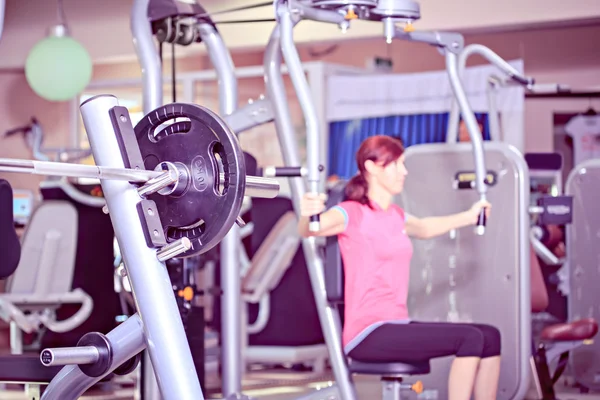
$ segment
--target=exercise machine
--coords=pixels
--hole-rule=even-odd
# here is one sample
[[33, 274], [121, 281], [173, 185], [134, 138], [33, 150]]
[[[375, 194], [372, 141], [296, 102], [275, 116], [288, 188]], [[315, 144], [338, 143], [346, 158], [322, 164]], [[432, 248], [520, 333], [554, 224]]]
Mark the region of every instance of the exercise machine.
[[[163, 104], [162, 89], [161, 60], [153, 41], [153, 36], [162, 44], [190, 45], [203, 42], [217, 74], [219, 95], [220, 113], [237, 135], [252, 127], [273, 121], [274, 108], [268, 98], [259, 99], [237, 110], [237, 82], [231, 57], [211, 18], [200, 5], [194, 2], [184, 2], [173, 0], [135, 0], [132, 12], [132, 32], [143, 74], [143, 90], [144, 112]], [[221, 287], [222, 323], [221, 334], [224, 345], [222, 349], [222, 393], [226, 398], [230, 396], [234, 397], [241, 394], [242, 369], [244, 355], [242, 339], [240, 333], [244, 331], [240, 317], [242, 304], [242, 285], [239, 267], [240, 240], [238, 227], [234, 226], [231, 231], [220, 244], [221, 259]], [[144, 379], [144, 398], [153, 399], [158, 398], [156, 387], [150, 371], [145, 368]], [[293, 353], [308, 353], [309, 358], [313, 353], [317, 357], [324, 352], [321, 345], [316, 348], [310, 347]], [[264, 359], [264, 352], [259, 349], [250, 349], [250, 358]], [[288, 358], [289, 349], [279, 348], [279, 352], [284, 358]], [[245, 291], [254, 289], [244, 288]]]
[[[489, 190], [489, 200], [494, 206], [496, 218], [490, 219], [485, 236], [479, 237], [467, 230], [454, 230], [443, 236], [423, 241], [413, 241], [414, 250], [411, 273], [408, 305], [415, 320], [487, 323], [497, 327], [502, 333], [502, 363], [498, 394], [498, 399], [522, 399], [529, 387], [529, 361], [531, 354], [530, 288], [529, 259], [529, 203], [528, 170], [522, 155], [513, 147], [497, 142], [484, 142], [487, 164], [487, 183]], [[436, 143], [409, 147], [405, 152], [405, 165], [409, 171], [428, 171], [428, 180], [407, 179], [402, 193], [397, 200], [407, 213], [415, 216], [452, 214], [470, 207], [476, 199], [472, 192], [472, 183], [474, 167], [472, 160], [466, 156], [471, 149], [469, 143]], [[425, 391], [442, 398], [447, 398], [447, 378], [450, 368], [451, 358], [431, 360], [431, 374], [422, 378]], [[436, 194], [435, 198], [430, 197], [433, 189]]]
[[[11, 129], [4, 132], [3, 137], [7, 138], [21, 133], [35, 160], [46, 161], [58, 161], [71, 163], [75, 163], [84, 159], [91, 155], [91, 150], [63, 147], [48, 148], [44, 144], [44, 136], [43, 129], [37, 118], [32, 117], [29, 124]], [[84, 191], [78, 189], [71, 181], [64, 177], [56, 176], [50, 176], [40, 183], [42, 194], [44, 189], [54, 189], [62, 191], [74, 201], [92, 207], [97, 207], [101, 208], [105, 204], [101, 196], [86, 195]]]
[[[558, 154], [524, 154], [529, 175], [528, 184], [538, 182], [542, 184], [546, 183], [552, 189], [549, 194], [529, 193], [531, 198], [528, 204], [528, 223], [531, 219], [528, 238], [530, 245], [535, 253], [545, 264], [559, 267], [566, 261], [557, 258], [543, 243], [547, 225], [569, 225], [572, 219], [572, 196], [562, 195], [562, 157]], [[536, 398], [551, 400], [555, 399], [554, 386], [564, 371], [567, 364], [569, 352], [578, 347], [588, 344], [598, 331], [597, 321], [588, 318], [548, 325], [540, 332], [539, 343], [536, 347], [532, 338], [533, 350], [531, 357], [532, 379]], [[470, 45], [465, 48], [458, 58], [459, 74], [464, 70], [468, 57], [478, 54], [503, 71], [504, 77], [492, 76], [488, 79], [487, 95], [488, 99], [488, 115], [490, 123], [490, 135], [493, 141], [500, 142], [503, 136], [495, 99], [496, 91], [502, 87], [519, 86], [532, 93], [539, 93], [559, 90], [562, 86], [551, 84], [539, 85], [531, 78], [523, 76], [489, 48], [479, 45]], [[531, 271], [530, 293], [532, 297], [531, 306], [532, 313], [544, 311], [548, 306], [548, 294], [543, 282], [538, 279], [541, 272], [538, 259], [531, 259], [531, 264], [526, 271]], [[458, 110], [454, 102], [449, 121], [447, 139], [449, 143], [455, 142], [458, 123]], [[555, 372], [550, 374], [550, 368], [556, 362]]]
[[[33, 346], [25, 346], [22, 350], [38, 350], [38, 346], [52, 347], [74, 345], [83, 334], [92, 331], [107, 332], [116, 325], [115, 317], [119, 314], [118, 300], [116, 295], [108, 289], [113, 286], [113, 277], [108, 267], [112, 262], [112, 253], [113, 230], [109, 217], [102, 212], [102, 208], [105, 204], [100, 187], [100, 180], [88, 180], [84, 183], [74, 178], [50, 175], [40, 183], [41, 202], [37, 202], [36, 209], [48, 209], [47, 204], [61, 204], [75, 208], [76, 214], [73, 220], [66, 213], [64, 223], [59, 230], [50, 223], [43, 224], [41, 217], [36, 219], [37, 223], [26, 227], [23, 246], [25, 264], [19, 267], [17, 275], [31, 268], [49, 269], [39, 276], [62, 277], [60, 283], [53, 283], [48, 279], [41, 278], [38, 287], [29, 287], [30, 282], [20, 289], [17, 285], [11, 289], [20, 293], [44, 297], [44, 293], [52, 293], [55, 300], [60, 299], [60, 294], [72, 291], [85, 293], [88, 302], [103, 305], [94, 308], [89, 316], [67, 330], [63, 327], [58, 330], [40, 326]], [[76, 163], [91, 155], [91, 150], [63, 147], [50, 148], [44, 145], [44, 134], [41, 123], [33, 116], [29, 124], [6, 131], [4, 137], [22, 135], [35, 160]], [[49, 295], [48, 300], [52, 306], [45, 312], [53, 314], [53, 319], [67, 321], [73, 318], [81, 319], [78, 304], [65, 302], [53, 304]], [[56, 231], [61, 234], [63, 242], [74, 235], [75, 241], [72, 246], [60, 241], [52, 242], [59, 250], [59, 257], [52, 263], [38, 261], [36, 257], [40, 256], [39, 260], [52, 259], [52, 246], [44, 250], [46, 254], [40, 255], [37, 243], [42, 243], [41, 238], [51, 237]], [[15, 348], [20, 348], [20, 335], [14, 335]], [[64, 230], [67, 226], [74, 229], [72, 234]], [[14, 275], [9, 282], [14, 280]]]
[[[600, 317], [594, 283], [598, 281], [598, 265], [600, 258], [599, 234], [600, 224], [599, 216], [594, 212], [596, 205], [594, 198], [598, 193], [600, 181], [600, 160], [594, 159], [580, 163], [570, 172], [566, 184], [566, 194], [573, 197], [573, 222], [566, 227], [566, 249], [569, 265], [569, 283], [568, 314], [573, 318], [590, 318], [597, 321]], [[574, 380], [585, 390], [600, 390], [598, 379], [600, 372], [600, 340], [587, 340], [588, 345], [575, 348], [569, 354], [569, 362]]]
[[[452, 87], [462, 110], [474, 144], [465, 148], [473, 151], [476, 162], [474, 185], [481, 198], [486, 196], [484, 157], [480, 132], [457, 74], [456, 58], [462, 49], [464, 39], [458, 34], [434, 32], [420, 32], [412, 30], [412, 22], [420, 18], [419, 4], [411, 1], [388, 1], [384, 2], [368, 1], [355, 2], [339, 1], [316, 1], [309, 3], [290, 1], [275, 3], [277, 24], [271, 35], [265, 54], [265, 81], [267, 85], [267, 96], [276, 108], [275, 121], [286, 165], [301, 165], [289, 111], [285, 101], [285, 93], [280, 71], [280, 64], [283, 57], [289, 70], [293, 85], [300, 101], [306, 123], [307, 145], [307, 178], [310, 191], [318, 191], [318, 173], [319, 137], [324, 133], [319, 131], [315, 109], [310, 100], [308, 85], [300, 67], [300, 62], [293, 40], [293, 27], [303, 19], [332, 23], [346, 29], [354, 18], [383, 22], [385, 40], [401, 39], [431, 44], [444, 55]], [[398, 382], [397, 378], [404, 374], [426, 374], [430, 370], [423, 365], [417, 366], [400, 362], [393, 364], [381, 363], [359, 364], [359, 360], [347, 360], [341, 348], [341, 325], [336, 303], [328, 300], [325, 288], [324, 265], [314, 238], [303, 239], [303, 245], [313, 285], [313, 293], [320, 315], [321, 322], [337, 387], [331, 388], [332, 392], [344, 400], [357, 398], [351, 373], [381, 375], [384, 382]], [[295, 209], [298, 210], [299, 202], [305, 190], [302, 180], [294, 179], [290, 181]], [[383, 398], [396, 398], [401, 395], [393, 385], [384, 387]], [[483, 234], [485, 221], [481, 217], [477, 232]], [[403, 28], [396, 27], [400, 23], [404, 24]], [[356, 370], [351, 365], [360, 365]]]
[[[339, 1], [315, 1], [310, 3], [291, 1], [274, 3], [277, 23], [267, 46], [265, 57], [265, 77], [267, 96], [276, 117], [275, 121], [286, 165], [301, 165], [287, 106], [280, 68], [282, 59], [286, 62], [307, 123], [307, 144], [309, 157], [307, 164], [309, 190], [318, 192], [320, 180], [319, 158], [320, 152], [320, 135], [314, 106], [310, 101], [309, 91], [293, 40], [293, 28], [302, 18], [337, 24], [346, 29], [352, 20], [358, 18], [383, 22], [385, 39], [389, 41], [395, 38], [431, 44], [444, 54], [451, 82], [473, 140], [474, 156], [476, 160], [475, 183], [480, 198], [484, 199], [486, 191], [483, 153], [481, 149], [481, 137], [473, 114], [469, 112], [467, 99], [457, 74], [456, 59], [463, 46], [463, 37], [457, 34], [433, 32], [420, 32], [412, 30], [412, 22], [420, 18], [419, 4], [412, 1], [399, 0], [386, 2], [366, 1], [355, 2]], [[223, 321], [222, 340], [224, 344], [223, 371], [223, 397], [241, 395], [241, 369], [239, 327], [240, 286], [236, 251], [237, 233], [235, 228], [221, 244], [222, 258], [223, 314], [227, 316]], [[345, 365], [345, 358], [339, 345], [341, 326], [336, 309], [328, 304], [323, 289], [323, 262], [319, 254], [315, 238], [302, 241], [318, 311], [336, 381], [342, 398], [355, 399], [356, 395]], [[230, 58], [224, 52], [218, 36], [208, 16], [195, 6], [178, 2], [171, 10], [172, 20], [182, 20], [183, 13], [192, 26], [203, 27], [198, 31], [208, 49], [219, 78], [221, 112], [237, 134], [242, 130], [234, 127], [232, 115], [236, 103], [235, 78]], [[151, 2], [138, 0], [133, 6], [132, 29], [143, 72], [144, 90], [144, 110], [159, 106], [162, 89], [159, 58], [152, 41], [152, 33], [146, 17]], [[305, 190], [302, 180], [292, 178], [291, 183], [295, 210]], [[482, 214], [478, 227], [479, 234], [484, 232], [485, 219]], [[398, 23], [406, 24], [402, 29], [397, 28]], [[318, 220], [312, 220], [313, 228]]]
[[[126, 108], [120, 107], [114, 96], [102, 95], [88, 100], [81, 105], [83, 119], [98, 166], [87, 166], [36, 161], [4, 159], [0, 161], [0, 170], [40, 174], [53, 174], [101, 179], [108, 210], [120, 248], [127, 249], [123, 256], [139, 311], [108, 334], [89, 333], [82, 338], [76, 348], [44, 349], [39, 357], [45, 366], [67, 365], [55, 377], [44, 392], [42, 399], [76, 399], [89, 387], [120, 367], [119, 373], [132, 371], [146, 345], [165, 399], [203, 399], [193, 363], [164, 262], [176, 256], [190, 256], [208, 251], [225, 236], [238, 217], [244, 195], [270, 197], [278, 194], [278, 184], [267, 179], [246, 177], [241, 149], [235, 137], [223, 120], [208, 110], [195, 106], [175, 104], [158, 108], [133, 129]], [[173, 213], [178, 204], [192, 204], [195, 212]], [[166, 120], [185, 119], [181, 125], [160, 128]]]

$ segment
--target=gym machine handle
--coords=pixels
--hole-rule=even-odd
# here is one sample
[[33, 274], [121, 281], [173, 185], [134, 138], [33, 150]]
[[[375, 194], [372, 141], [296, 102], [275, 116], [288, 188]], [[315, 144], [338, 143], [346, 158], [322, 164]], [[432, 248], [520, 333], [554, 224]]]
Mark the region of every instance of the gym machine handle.
[[304, 167], [278, 167], [270, 166], [264, 168], [263, 176], [268, 177], [302, 177], [307, 175], [307, 169]]
[[512, 80], [526, 87], [530, 87], [534, 85], [535, 83], [535, 79], [530, 77], [527, 77], [519, 75], [511, 74], [510, 76]]
[[[269, 166], [264, 168], [263, 173], [263, 177], [303, 177], [308, 175], [308, 169], [305, 167], [281, 167]], [[324, 171], [323, 165], [319, 165], [318, 170], [320, 172]]]
[[476, 228], [476, 232], [478, 235], [482, 235], [485, 233], [486, 219], [486, 210], [484, 207], [480, 212], [478, 219]]

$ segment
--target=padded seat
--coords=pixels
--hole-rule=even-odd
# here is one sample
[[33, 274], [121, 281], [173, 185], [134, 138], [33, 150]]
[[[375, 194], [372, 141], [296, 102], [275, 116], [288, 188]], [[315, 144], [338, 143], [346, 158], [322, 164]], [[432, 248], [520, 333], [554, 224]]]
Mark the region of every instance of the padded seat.
[[430, 362], [404, 363], [372, 363], [362, 362], [351, 359], [348, 360], [349, 365], [348, 365], [350, 372], [359, 374], [380, 375], [388, 377], [402, 375], [422, 375], [430, 373]]
[[582, 319], [565, 323], [554, 324], [543, 329], [541, 336], [542, 340], [555, 341], [570, 341], [585, 340], [593, 338], [598, 332], [598, 322], [592, 318], [588, 318], [586, 319]]
[[30, 355], [10, 355], [0, 356], [0, 376], [2, 382], [37, 383], [49, 383], [60, 370], [63, 368], [59, 366], [53, 367], [47, 367], [43, 366], [37, 353]]

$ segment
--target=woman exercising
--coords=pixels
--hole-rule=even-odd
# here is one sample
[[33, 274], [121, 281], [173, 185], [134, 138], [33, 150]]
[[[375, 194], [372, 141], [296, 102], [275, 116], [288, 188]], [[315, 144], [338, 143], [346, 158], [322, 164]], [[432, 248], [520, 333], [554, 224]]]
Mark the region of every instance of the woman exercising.
[[[441, 217], [417, 218], [404, 213], [403, 209], [392, 203], [393, 196], [401, 192], [407, 172], [404, 164], [403, 145], [398, 139], [381, 135], [368, 138], [361, 145], [356, 155], [359, 173], [348, 182], [345, 191], [347, 200], [324, 212], [325, 195], [307, 194], [302, 198], [299, 231], [302, 236], [327, 236], [338, 235], [340, 248], [345, 270], [345, 322], [343, 332], [344, 351], [351, 358], [365, 362], [424, 361], [433, 358], [455, 355], [448, 382], [449, 400], [469, 400], [474, 393], [476, 400], [496, 400], [500, 368], [501, 333], [495, 327], [479, 324], [419, 322], [410, 320], [407, 308], [410, 263], [413, 249], [409, 236], [421, 239], [433, 238], [454, 229], [476, 224], [481, 208], [488, 214], [491, 206], [488, 202], [477, 202], [468, 211]], [[320, 231], [308, 232], [309, 217], [320, 213]]]

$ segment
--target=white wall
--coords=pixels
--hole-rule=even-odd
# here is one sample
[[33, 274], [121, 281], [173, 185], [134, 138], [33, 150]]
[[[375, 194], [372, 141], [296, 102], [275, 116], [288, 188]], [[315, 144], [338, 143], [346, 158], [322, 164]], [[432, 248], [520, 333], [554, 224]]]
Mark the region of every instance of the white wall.
[[[518, 27], [530, 29], [538, 25], [575, 24], [600, 18], [600, 0], [572, 0], [567, 3], [563, 0], [504, 0], [500, 1], [482, 0], [420, 0], [422, 19], [416, 23], [417, 29], [424, 30], [430, 29], [486, 32], [511, 29]], [[130, 29], [130, 13], [133, 0], [64, 0], [65, 11], [73, 36], [89, 50], [95, 62], [118, 59], [133, 59], [135, 55]], [[45, 36], [47, 27], [57, 22], [56, 1], [42, 0], [7, 0], [5, 29], [0, 45], [0, 68], [22, 68], [28, 53], [34, 44]], [[341, 40], [372, 37], [382, 39], [382, 24], [355, 20], [347, 34], [342, 34], [336, 25], [305, 21], [296, 28], [295, 40], [300, 43]], [[238, 25], [220, 25], [219, 29], [227, 45], [231, 48], [248, 48], [261, 49], [265, 47], [273, 26], [273, 22]], [[216, 21], [237, 19], [272, 18], [274, 14], [271, 6], [214, 17]], [[257, 0], [200, 0], [208, 12], [233, 8], [241, 5], [256, 4]], [[204, 46], [189, 46], [177, 49], [179, 54], [203, 52]]]

